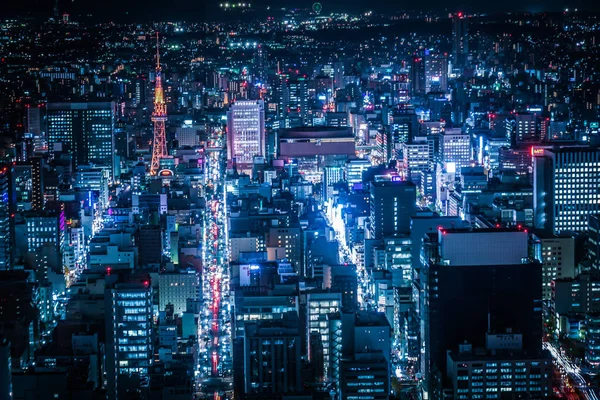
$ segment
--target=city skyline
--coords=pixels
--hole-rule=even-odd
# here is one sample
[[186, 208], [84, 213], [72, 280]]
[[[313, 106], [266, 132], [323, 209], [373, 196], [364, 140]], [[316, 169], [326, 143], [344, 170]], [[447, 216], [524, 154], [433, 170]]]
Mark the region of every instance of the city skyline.
[[115, 400], [598, 400], [600, 392], [600, 14], [552, 2], [555, 12], [520, 12], [514, 3], [495, 4], [512, 12], [482, 13], [487, 4], [421, 5], [424, 10], [400, 11], [391, 2], [342, 4], [323, 2], [285, 8], [264, 3], [54, 2], [23, 1], [32, 13], [0, 20], [0, 400], [58, 399]]

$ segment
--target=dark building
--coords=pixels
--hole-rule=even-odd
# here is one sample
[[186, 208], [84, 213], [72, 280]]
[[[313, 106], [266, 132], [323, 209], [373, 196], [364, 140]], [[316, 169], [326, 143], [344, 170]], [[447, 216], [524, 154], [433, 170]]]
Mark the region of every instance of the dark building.
[[458, 12], [452, 16], [453, 30], [453, 62], [455, 67], [462, 68], [466, 66], [469, 52], [469, 43], [468, 28], [469, 20], [462, 12]]
[[43, 209], [44, 205], [44, 174], [43, 170], [44, 164], [44, 160], [41, 158], [33, 158], [31, 161], [32, 169], [32, 173], [31, 206], [32, 210], [38, 211]]
[[14, 249], [14, 203], [11, 201], [13, 197], [11, 193], [12, 189], [11, 178], [11, 174], [8, 166], [0, 166], [0, 196], [2, 197], [2, 201], [0, 204], [0, 270], [8, 270], [12, 268]]
[[416, 213], [416, 187], [413, 183], [405, 181], [384, 181], [371, 183], [370, 194], [370, 239], [381, 239], [387, 236], [410, 232], [411, 217]]
[[517, 230], [485, 229], [472, 231], [466, 230], [438, 230], [437, 241], [431, 243], [423, 250], [430, 262], [421, 270], [421, 284], [427, 283], [428, 301], [421, 301], [421, 340], [425, 346], [421, 351], [421, 365], [434, 399], [436, 385], [441, 385], [446, 372], [448, 351], [456, 351], [462, 343], [468, 343], [475, 348], [489, 348], [486, 335], [518, 335], [519, 349], [530, 357], [541, 357], [542, 326], [541, 321], [542, 274], [541, 264], [527, 261], [527, 232]]
[[513, 171], [519, 175], [530, 176], [532, 172], [532, 165], [531, 148], [516, 148], [502, 147], [498, 149], [499, 167], [500, 171]]
[[337, 155], [350, 157], [354, 157], [355, 153], [355, 140], [351, 128], [323, 127], [302, 127], [304, 128], [281, 129], [278, 135], [278, 156], [289, 158], [323, 156]]
[[9, 400], [12, 399], [13, 390], [12, 386], [11, 367], [11, 346], [9, 341], [5, 338], [0, 338], [0, 398]]
[[382, 353], [356, 353], [352, 359], [343, 359], [340, 363], [340, 396], [341, 400], [349, 400], [362, 398], [364, 393], [368, 393], [368, 398], [372, 400], [385, 400], [389, 399], [390, 365]]
[[302, 391], [301, 370], [301, 347], [299, 321], [297, 316], [294, 312], [286, 314], [284, 320], [270, 321], [261, 321], [257, 323], [246, 323], [245, 328], [244, 346], [245, 380], [245, 394], [283, 394], [298, 393]]
[[588, 243], [589, 255], [592, 262], [592, 266], [595, 270], [600, 271], [600, 214], [596, 214], [594, 215], [590, 215], [589, 220]]
[[424, 58], [419, 56], [420, 57], [413, 57], [412, 61], [410, 74], [411, 80], [411, 91], [413, 97], [423, 96], [425, 93], [425, 66]]
[[402, 144], [407, 143], [412, 143], [414, 137], [419, 135], [419, 125], [418, 118], [414, 110], [397, 110], [393, 115], [393, 120], [390, 126], [390, 134], [391, 138], [390, 145], [393, 148], [391, 156], [398, 161], [403, 159], [402, 148]]
[[323, 287], [326, 289], [330, 289], [334, 292], [340, 293], [342, 297], [342, 305], [344, 309], [351, 310], [356, 310], [358, 306], [358, 279], [356, 271], [356, 266], [340, 265], [335, 266], [325, 266], [323, 269]]
[[156, 265], [160, 265], [162, 261], [162, 232], [160, 227], [156, 225], [147, 225], [142, 227], [137, 231], [136, 238], [136, 244], [138, 248], [138, 263], [140, 267], [145, 267], [152, 264]]

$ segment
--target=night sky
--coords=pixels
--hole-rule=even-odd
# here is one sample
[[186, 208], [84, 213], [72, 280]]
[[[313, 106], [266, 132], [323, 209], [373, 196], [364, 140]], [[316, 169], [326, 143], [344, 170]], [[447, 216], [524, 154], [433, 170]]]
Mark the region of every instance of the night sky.
[[[156, 19], [164, 20], [171, 19], [202, 20], [211, 19], [217, 16], [219, 0], [86, 0], [59, 0], [59, 9], [61, 13], [66, 11], [73, 15], [84, 14], [92, 14], [95, 19], [104, 20], [115, 20], [126, 19], [142, 21]], [[335, 11], [345, 11], [356, 12], [369, 10], [390, 12], [406, 9], [412, 9], [449, 11], [462, 10], [468, 12], [492, 12], [525, 11], [535, 12], [548, 11], [558, 11], [568, 7], [600, 11], [600, 1], [588, 0], [510, 0], [494, 1], [472, 0], [422, 0], [418, 2], [408, 1], [381, 0], [377, 2], [366, 0], [358, 0], [350, 2], [342, 0], [321, 0], [324, 13]], [[0, 0], [2, 7], [0, 11], [0, 18], [29, 15], [39, 17], [52, 15], [55, 0]], [[263, 10], [267, 16], [266, 6], [279, 7], [309, 7], [313, 1], [283, 0], [278, 1], [268, 0], [251, 0], [256, 10]]]

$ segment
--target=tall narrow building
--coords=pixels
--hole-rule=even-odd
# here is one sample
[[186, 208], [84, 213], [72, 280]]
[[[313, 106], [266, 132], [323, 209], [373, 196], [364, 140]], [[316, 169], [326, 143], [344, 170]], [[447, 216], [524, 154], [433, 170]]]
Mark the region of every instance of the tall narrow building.
[[468, 18], [461, 12], [454, 14], [452, 19], [453, 27], [453, 65], [458, 68], [462, 68], [466, 66], [468, 59], [469, 48], [468, 43]]
[[263, 100], [256, 100], [252, 101], [237, 101], [232, 105], [227, 113], [227, 161], [231, 165], [235, 162], [238, 168], [244, 171], [252, 169], [253, 161], [255, 156], [264, 157], [266, 152], [265, 117], [264, 104]]
[[106, 373], [108, 385], [107, 390], [108, 398], [118, 400], [136, 398], [142, 388], [147, 387], [149, 378], [149, 369], [153, 359], [152, 324], [152, 290], [149, 280], [137, 283], [118, 283], [112, 289], [107, 289], [105, 297], [106, 315]]
[[10, 171], [9, 167], [5, 165], [0, 167], [0, 195], [3, 199], [0, 203], [0, 270], [7, 270], [12, 268], [14, 241], [13, 219], [14, 215], [11, 205], [11, 184]]

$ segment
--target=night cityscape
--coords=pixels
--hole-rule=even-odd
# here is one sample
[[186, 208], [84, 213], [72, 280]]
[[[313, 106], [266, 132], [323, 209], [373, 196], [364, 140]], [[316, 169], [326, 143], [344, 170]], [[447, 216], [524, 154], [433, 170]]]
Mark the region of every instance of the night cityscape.
[[0, 400], [327, 400], [600, 399], [600, 3], [539, 4], [511, 1], [491, 4], [429, 2], [414, 4], [351, 2], [320, 3], [204, 2], [9, 0], [0, 19]]

